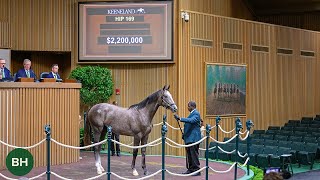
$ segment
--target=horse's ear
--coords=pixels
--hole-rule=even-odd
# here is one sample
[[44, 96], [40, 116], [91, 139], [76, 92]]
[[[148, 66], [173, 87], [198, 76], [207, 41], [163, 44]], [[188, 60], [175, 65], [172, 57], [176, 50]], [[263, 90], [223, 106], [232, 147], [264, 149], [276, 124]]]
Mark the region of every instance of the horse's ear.
[[169, 90], [170, 86], [170, 85], [167, 86], [166, 84], [163, 88], [163, 90]]
[[166, 84], [163, 88], [163, 90], [166, 90]]

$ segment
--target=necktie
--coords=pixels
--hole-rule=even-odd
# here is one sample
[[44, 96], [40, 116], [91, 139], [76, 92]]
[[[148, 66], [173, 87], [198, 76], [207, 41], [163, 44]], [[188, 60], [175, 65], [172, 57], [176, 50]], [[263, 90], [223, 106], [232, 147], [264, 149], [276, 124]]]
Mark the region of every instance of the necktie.
[[2, 71], [2, 78], [5, 78], [5, 73], [3, 68]]
[[54, 73], [54, 78], [57, 79], [57, 75], [55, 74]]
[[30, 74], [28, 69], [26, 72], [27, 77], [30, 78]]

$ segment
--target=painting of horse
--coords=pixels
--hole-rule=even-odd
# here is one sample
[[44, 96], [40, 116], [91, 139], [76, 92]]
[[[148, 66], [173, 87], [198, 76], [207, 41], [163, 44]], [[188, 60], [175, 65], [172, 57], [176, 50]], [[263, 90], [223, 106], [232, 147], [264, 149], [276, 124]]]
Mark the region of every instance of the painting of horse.
[[[161, 106], [167, 109], [170, 109], [174, 114], [177, 110], [177, 107], [169, 91], [169, 86], [164, 86], [163, 88], [157, 91], [150, 95], [142, 101], [140, 103], [132, 105], [128, 108], [124, 108], [110, 104], [106, 103], [102, 103], [94, 105], [88, 112], [87, 124], [85, 128], [85, 136], [84, 138], [85, 144], [91, 144], [91, 140], [89, 131], [89, 126], [90, 124], [93, 133], [94, 143], [104, 140], [105, 136], [107, 132], [107, 127], [111, 126], [113, 132], [120, 135], [133, 136], [134, 140], [134, 146], [138, 146], [141, 142], [141, 145], [147, 144], [149, 135], [152, 129], [152, 120], [159, 107]], [[95, 165], [97, 169], [97, 173], [100, 174], [105, 170], [101, 165], [101, 161], [100, 156], [101, 145], [99, 145], [94, 147]], [[138, 149], [133, 149], [133, 157], [131, 167], [133, 171], [133, 175], [135, 176], [139, 175], [135, 167], [135, 163], [138, 152]], [[148, 173], [146, 166], [145, 158], [146, 148], [141, 148], [142, 162], [142, 167], [145, 175], [149, 174]]]
[[206, 66], [206, 115], [210, 116], [225, 115], [241, 115], [246, 114], [246, 78], [247, 74], [246, 65], [238, 64], [227, 64], [207, 63]]

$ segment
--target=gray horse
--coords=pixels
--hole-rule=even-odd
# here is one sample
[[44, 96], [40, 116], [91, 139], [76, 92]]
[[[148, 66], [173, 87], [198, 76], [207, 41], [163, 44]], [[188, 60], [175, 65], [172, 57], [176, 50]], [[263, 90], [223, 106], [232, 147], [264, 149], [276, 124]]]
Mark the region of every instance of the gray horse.
[[[89, 110], [88, 115], [87, 122], [88, 124], [85, 129], [85, 144], [90, 144], [90, 140], [89, 125], [91, 126], [93, 132], [94, 138], [94, 143], [104, 140], [107, 130], [107, 126], [111, 126], [114, 133], [122, 135], [130, 136], [134, 136], [134, 146], [138, 146], [141, 141], [141, 145], [147, 144], [148, 140], [148, 136], [152, 129], [152, 120], [159, 107], [162, 106], [169, 109], [173, 112], [177, 112], [177, 107], [169, 91], [168, 91], [170, 86], [164, 86], [163, 88], [152, 94], [145, 99], [139, 103], [133, 105], [128, 108], [124, 108], [116, 106], [111, 104], [103, 103], [95, 105]], [[101, 161], [100, 156], [101, 145], [94, 147], [95, 163], [97, 169], [97, 173], [100, 174], [105, 170], [101, 165]], [[135, 176], [139, 175], [135, 168], [135, 163], [138, 151], [138, 149], [133, 149], [133, 158], [131, 167]], [[146, 176], [148, 173], [145, 161], [145, 156], [146, 148], [141, 148], [142, 160], [142, 167]]]

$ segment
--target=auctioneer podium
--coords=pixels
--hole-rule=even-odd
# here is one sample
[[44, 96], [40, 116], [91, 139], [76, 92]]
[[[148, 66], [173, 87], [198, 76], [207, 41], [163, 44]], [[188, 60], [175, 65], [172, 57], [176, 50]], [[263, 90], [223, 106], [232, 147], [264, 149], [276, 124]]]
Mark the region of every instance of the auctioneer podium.
[[[24, 82], [0, 82], [0, 140], [9, 144], [19, 146], [30, 146], [39, 142], [45, 138], [44, 126], [49, 123], [51, 127], [51, 137], [56, 140], [62, 143], [74, 146], [79, 146], [79, 122], [80, 94], [81, 83], [46, 83]], [[75, 150], [58, 146], [54, 143], [51, 143], [51, 164], [54, 165], [75, 162], [79, 161], [79, 150]], [[40, 145], [29, 150], [33, 154], [35, 167], [46, 165], [46, 141]], [[5, 169], [5, 162], [7, 154], [13, 149], [3, 145], [0, 142], [0, 169]]]

